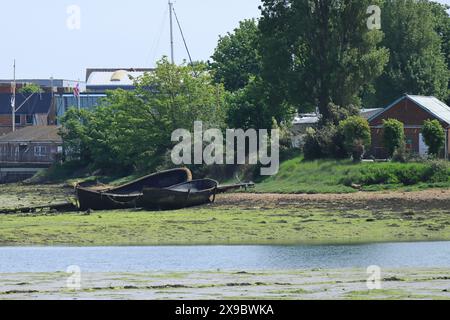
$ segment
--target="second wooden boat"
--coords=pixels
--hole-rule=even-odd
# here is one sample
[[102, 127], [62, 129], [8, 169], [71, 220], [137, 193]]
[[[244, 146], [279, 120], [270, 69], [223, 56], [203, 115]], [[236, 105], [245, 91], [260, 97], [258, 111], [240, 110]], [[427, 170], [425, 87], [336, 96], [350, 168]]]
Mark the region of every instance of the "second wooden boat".
[[86, 187], [80, 184], [76, 186], [76, 193], [78, 200], [80, 210], [84, 211], [89, 209], [96, 210], [109, 210], [129, 208], [142, 207], [141, 202], [144, 188], [165, 188], [187, 182], [192, 180], [192, 174], [190, 170], [185, 168], [164, 171], [152, 174], [115, 188], [100, 188]]

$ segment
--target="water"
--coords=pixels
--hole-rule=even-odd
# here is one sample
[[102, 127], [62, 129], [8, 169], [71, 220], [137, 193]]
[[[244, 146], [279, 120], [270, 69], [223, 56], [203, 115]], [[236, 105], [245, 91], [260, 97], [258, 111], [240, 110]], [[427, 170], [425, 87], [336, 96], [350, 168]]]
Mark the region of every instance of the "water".
[[0, 247], [0, 273], [31, 272], [47, 272], [66, 271], [68, 266], [77, 265], [85, 272], [135, 272], [158, 271], [191, 271], [226, 270], [286, 270], [316, 268], [365, 268], [371, 265], [377, 265], [384, 268], [418, 268], [423, 267], [450, 268], [450, 242], [427, 242], [425, 243], [387, 243], [383, 244], [320, 246], [195, 246], [161, 247]]

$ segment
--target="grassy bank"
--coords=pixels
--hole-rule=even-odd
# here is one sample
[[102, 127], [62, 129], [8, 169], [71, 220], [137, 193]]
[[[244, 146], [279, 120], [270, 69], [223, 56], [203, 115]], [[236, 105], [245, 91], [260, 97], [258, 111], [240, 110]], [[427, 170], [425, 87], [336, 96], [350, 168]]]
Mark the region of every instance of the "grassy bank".
[[302, 157], [296, 157], [281, 164], [279, 174], [265, 179], [255, 187], [257, 192], [268, 193], [350, 193], [359, 191], [354, 186], [363, 191], [400, 190], [408, 191], [432, 188], [450, 188], [450, 171], [444, 163], [440, 162], [406, 163], [361, 163], [355, 164], [348, 160], [331, 160], [303, 161]]

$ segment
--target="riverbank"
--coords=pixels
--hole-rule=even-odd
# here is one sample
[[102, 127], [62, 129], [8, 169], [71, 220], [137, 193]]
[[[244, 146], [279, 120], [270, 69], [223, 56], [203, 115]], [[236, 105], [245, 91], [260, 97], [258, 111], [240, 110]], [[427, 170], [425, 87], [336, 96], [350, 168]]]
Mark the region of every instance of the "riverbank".
[[272, 272], [268, 271], [189, 272], [171, 273], [165, 272], [143, 273], [81, 273], [81, 288], [77, 290], [67, 289], [67, 280], [70, 275], [62, 272], [56, 273], [28, 273], [0, 274], [0, 299], [69, 299], [115, 299], [119, 300], [128, 299], [176, 300], [185, 299], [257, 300], [272, 299], [290, 300], [313, 299], [313, 300], [328, 299], [356, 300], [361, 299], [399, 300], [404, 299], [423, 299], [450, 300], [450, 269], [396, 269], [382, 270], [380, 290], [368, 290], [366, 282], [369, 277], [365, 269], [309, 269], [307, 270], [281, 271]]
[[[308, 195], [252, 194], [229, 194], [218, 196], [215, 204], [200, 207], [168, 212], [152, 212], [137, 210], [100, 211], [59, 213], [54, 211], [45, 211], [33, 214], [0, 215], [0, 246], [38, 246], [42, 245], [99, 246], [130, 245], [206, 245], [317, 244], [421, 241], [450, 241], [450, 190], [428, 190], [410, 193], [390, 192]], [[8, 207], [46, 204], [63, 200], [73, 196], [73, 189], [67, 189], [60, 186], [28, 186], [9, 185], [0, 187], [0, 207]]]

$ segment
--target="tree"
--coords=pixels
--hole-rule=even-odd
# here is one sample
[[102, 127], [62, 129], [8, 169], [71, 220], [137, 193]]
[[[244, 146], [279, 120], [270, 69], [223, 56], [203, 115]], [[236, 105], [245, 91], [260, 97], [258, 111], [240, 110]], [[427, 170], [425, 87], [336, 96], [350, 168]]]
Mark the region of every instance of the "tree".
[[[441, 99], [446, 99], [448, 94], [449, 72], [442, 49], [442, 40], [437, 32], [440, 28], [444, 31], [444, 22], [446, 22], [445, 31], [448, 38], [448, 14], [445, 12], [438, 16], [438, 7], [425, 0], [386, 0], [382, 8], [382, 28], [385, 34], [382, 44], [390, 50], [390, 60], [383, 74], [376, 82], [376, 106], [386, 105], [405, 93], [436, 96]], [[446, 15], [445, 19], [442, 14]]]
[[224, 84], [225, 89], [229, 91], [235, 91], [244, 88], [248, 83], [251, 78], [260, 74], [261, 64], [257, 48], [258, 48], [259, 31], [256, 20], [245, 20], [240, 22], [239, 27], [235, 29], [233, 33], [229, 33], [225, 36], [219, 38], [218, 44], [212, 56], [213, 61], [209, 63], [209, 68], [213, 73], [215, 82]]
[[426, 120], [423, 125], [422, 132], [423, 137], [426, 144], [429, 148], [429, 154], [431, 155], [438, 156], [440, 152], [444, 146], [445, 142], [445, 132], [438, 120]]
[[349, 153], [351, 153], [355, 162], [360, 162], [365, 151], [371, 144], [371, 135], [369, 123], [366, 119], [359, 116], [352, 116], [345, 120], [341, 121], [339, 125], [339, 129], [342, 133], [344, 140], [344, 144]]
[[41, 93], [42, 91], [41, 87], [39, 85], [32, 83], [28, 83], [30, 84], [25, 84], [23, 87], [18, 90], [19, 93], [26, 94]]
[[395, 119], [390, 119], [386, 120], [383, 120], [383, 125], [384, 129], [383, 136], [383, 141], [384, 145], [388, 152], [389, 157], [392, 158], [395, 152], [403, 147], [405, 143], [404, 124], [399, 121]]
[[256, 129], [270, 129], [272, 126], [272, 115], [270, 110], [267, 106], [266, 94], [264, 84], [260, 78], [253, 77], [245, 87], [233, 93], [229, 96], [229, 107], [227, 115], [227, 123], [230, 128], [237, 128], [246, 130], [251, 128]]
[[74, 107], [67, 110], [60, 120], [62, 126], [59, 131], [59, 135], [63, 138], [63, 147], [66, 160], [72, 159], [73, 160], [78, 160], [85, 165], [89, 164], [92, 160], [92, 154], [90, 150], [90, 138], [89, 125], [93, 115], [92, 112], [84, 109], [80, 110]]
[[369, 86], [383, 71], [389, 57], [388, 50], [380, 46], [384, 34], [379, 30], [369, 30], [367, 26], [367, 9], [370, 5], [377, 4], [381, 1], [311, 0], [263, 0], [262, 17], [259, 24], [261, 35], [260, 49], [262, 60], [262, 75], [265, 82], [269, 84], [268, 91], [271, 103], [281, 108], [287, 104], [291, 104], [302, 110], [318, 107], [324, 119], [328, 119], [330, 115], [329, 104], [332, 102], [343, 107], [353, 104], [360, 105], [360, 96], [365, 87]]
[[165, 58], [157, 63], [157, 67], [153, 73], [147, 73], [135, 81], [135, 91], [116, 90], [108, 92], [107, 96], [100, 106], [89, 114], [87, 121], [80, 121], [73, 110], [62, 119], [64, 137], [68, 144], [78, 146], [83, 159], [90, 159], [93, 167], [112, 171], [126, 173], [136, 170], [153, 170], [165, 164], [167, 155], [174, 144], [171, 140], [171, 133], [177, 129], [193, 129], [194, 121], [203, 121], [204, 128], [212, 127], [221, 129], [225, 126], [224, 122], [227, 109], [225, 98], [225, 91], [222, 85], [216, 85], [202, 63], [194, 66], [175, 66]]

